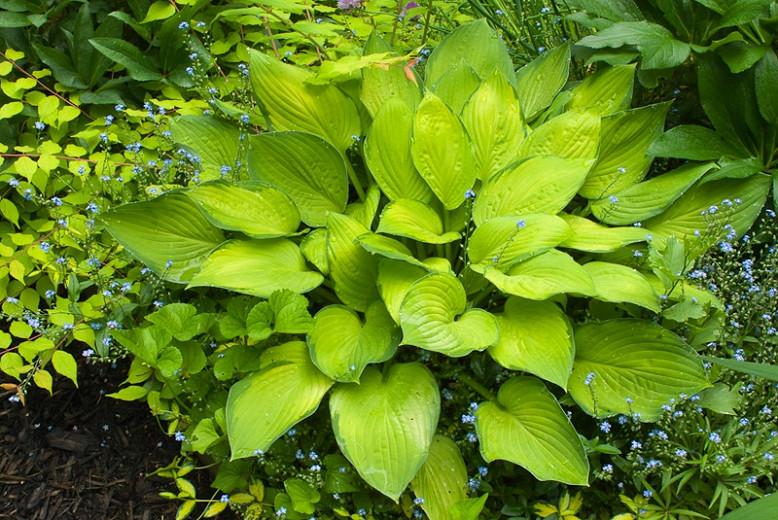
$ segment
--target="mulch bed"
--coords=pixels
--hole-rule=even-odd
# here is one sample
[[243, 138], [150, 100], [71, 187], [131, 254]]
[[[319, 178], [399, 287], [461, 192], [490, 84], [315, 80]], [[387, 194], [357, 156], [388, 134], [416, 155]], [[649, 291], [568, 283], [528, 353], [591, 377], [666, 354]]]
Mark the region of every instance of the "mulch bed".
[[79, 375], [81, 388], [77, 390], [67, 380], [56, 378], [54, 396], [36, 389], [29, 392], [26, 408], [8, 401], [6, 393], [0, 404], [0, 519], [27, 520], [71, 519], [104, 520], [124, 519], [161, 520], [174, 518], [177, 504], [159, 497], [158, 493], [163, 490], [176, 491], [171, 481], [147, 475], [155, 469], [168, 464], [178, 453], [178, 444], [166, 436], [149, 412], [145, 403], [127, 403], [104, 397], [102, 393], [114, 392], [126, 370], [97, 365], [81, 365]]

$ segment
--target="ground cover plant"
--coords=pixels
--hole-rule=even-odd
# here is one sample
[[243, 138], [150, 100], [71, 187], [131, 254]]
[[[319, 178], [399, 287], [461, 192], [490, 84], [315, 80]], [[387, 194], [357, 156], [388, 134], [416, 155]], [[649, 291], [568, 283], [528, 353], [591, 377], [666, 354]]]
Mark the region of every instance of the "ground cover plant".
[[[137, 62], [89, 43], [132, 81], [149, 82], [143, 111], [123, 106], [79, 110], [77, 89], [55, 98], [83, 114], [79, 133], [59, 121], [37, 124], [47, 71], [34, 82], [5, 81], [14, 146], [3, 180], [14, 198], [2, 200], [9, 273], [2, 316], [10, 323], [0, 368], [16, 381], [3, 386], [21, 400], [30, 384], [52, 389], [52, 369], [74, 380], [78, 343], [85, 340], [89, 359], [131, 359], [125, 384], [110, 397], [145, 401], [164, 429], [181, 444], [181, 456], [155, 473], [172, 480], [179, 518], [236, 512], [247, 518], [486, 518], [509, 517], [670, 518], [717, 517], [773, 490], [774, 448], [774, 355], [774, 216], [771, 199], [773, 159], [769, 142], [775, 93], [766, 87], [771, 71], [734, 72], [712, 58], [698, 76], [701, 102], [723, 145], [711, 148], [677, 137], [715, 130], [664, 129], [670, 102], [633, 107], [636, 65], [617, 62], [587, 72], [573, 61], [566, 6], [522, 6], [555, 21], [533, 35], [558, 45], [551, 49], [515, 43], [524, 38], [445, 6], [357, 4], [245, 8], [201, 3], [179, 10], [157, 3], [133, 13], [135, 26], [173, 27], [185, 52], [184, 82], [137, 78]], [[736, 83], [749, 110], [727, 111], [717, 85]], [[10, 50], [7, 74], [25, 74], [25, 54]], [[190, 473], [211, 470], [212, 490], [195, 488]], [[250, 30], [243, 42], [221, 32], [243, 24]], [[77, 182], [83, 201], [59, 204]], [[77, 170], [80, 161], [100, 166], [101, 176]], [[31, 302], [40, 291], [53, 292], [43, 304]], [[214, 66], [214, 47], [227, 49]], [[471, 4], [473, 14], [492, 7]]]

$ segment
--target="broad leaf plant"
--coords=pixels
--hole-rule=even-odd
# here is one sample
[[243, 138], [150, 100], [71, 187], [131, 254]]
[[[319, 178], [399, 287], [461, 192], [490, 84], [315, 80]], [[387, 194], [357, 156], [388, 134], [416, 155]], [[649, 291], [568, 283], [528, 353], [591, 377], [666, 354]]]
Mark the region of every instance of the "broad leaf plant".
[[[765, 175], [710, 180], [715, 163], [695, 163], [647, 178], [653, 160], [647, 150], [663, 130], [668, 103], [630, 109], [635, 67], [616, 64], [578, 82], [568, 82], [571, 49], [559, 46], [515, 72], [503, 42], [482, 20], [455, 29], [416, 69], [405, 63], [366, 67], [337, 83], [321, 84], [310, 71], [288, 65], [260, 51], [250, 50], [249, 74], [257, 105], [250, 132], [213, 114], [179, 117], [172, 126], [172, 137], [198, 157], [198, 180], [150, 200], [123, 205], [101, 217], [106, 229], [132, 254], [166, 280], [192, 287], [215, 287], [263, 299], [247, 313], [250, 336], [261, 352], [257, 369], [231, 387], [223, 417], [233, 460], [263, 455], [281, 435], [323, 406], [329, 406], [332, 430], [340, 449], [366, 483], [396, 502], [410, 484], [431, 519], [451, 518], [449, 511], [465, 511], [467, 474], [457, 444], [437, 430], [441, 396], [430, 356], [409, 356], [416, 348], [459, 359], [483, 351], [511, 374], [494, 393], [463, 371], [462, 380], [485, 396], [474, 414], [481, 455], [487, 462], [502, 460], [524, 467], [538, 479], [586, 486], [590, 470], [584, 445], [559, 400], [597, 418], [623, 413], [647, 422], [658, 417], [664, 404], [712, 386], [700, 356], [669, 325], [706, 318], [720, 304], [709, 294], [682, 280], [692, 261], [727, 233], [746, 233], [764, 204], [771, 180]], [[316, 315], [295, 324], [288, 307], [277, 303], [280, 297], [304, 299]], [[389, 45], [374, 35], [367, 44], [365, 54], [390, 52]], [[269, 341], [281, 320], [289, 342]]]

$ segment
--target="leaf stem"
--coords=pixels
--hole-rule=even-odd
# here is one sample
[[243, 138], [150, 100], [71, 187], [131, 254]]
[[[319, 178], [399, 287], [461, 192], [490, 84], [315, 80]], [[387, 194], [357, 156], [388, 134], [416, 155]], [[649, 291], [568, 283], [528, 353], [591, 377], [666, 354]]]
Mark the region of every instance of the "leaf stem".
[[476, 381], [471, 377], [464, 373], [459, 373], [458, 377], [460, 381], [486, 399], [491, 401], [496, 399], [496, 397], [493, 393], [480, 383]]
[[363, 202], [365, 199], [365, 192], [360, 182], [356, 172], [350, 162], [346, 158], [345, 160], [346, 164], [349, 178], [357, 193], [359, 200]]

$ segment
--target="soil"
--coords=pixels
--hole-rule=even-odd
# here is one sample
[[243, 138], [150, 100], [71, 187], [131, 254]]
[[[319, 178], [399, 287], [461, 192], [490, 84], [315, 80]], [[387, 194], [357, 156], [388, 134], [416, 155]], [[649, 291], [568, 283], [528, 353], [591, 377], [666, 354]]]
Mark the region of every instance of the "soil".
[[158, 497], [159, 491], [175, 489], [168, 480], [148, 475], [156, 468], [167, 465], [178, 453], [178, 444], [166, 435], [149, 412], [145, 403], [124, 402], [104, 397], [104, 393], [115, 392], [126, 369], [83, 364], [79, 368], [80, 390], [62, 378], [55, 380], [55, 395], [36, 389], [29, 391], [26, 407], [8, 400], [9, 394], [4, 394], [0, 403], [0, 520], [29, 520], [102, 520], [127, 519], [162, 520], [175, 518], [177, 503]]

